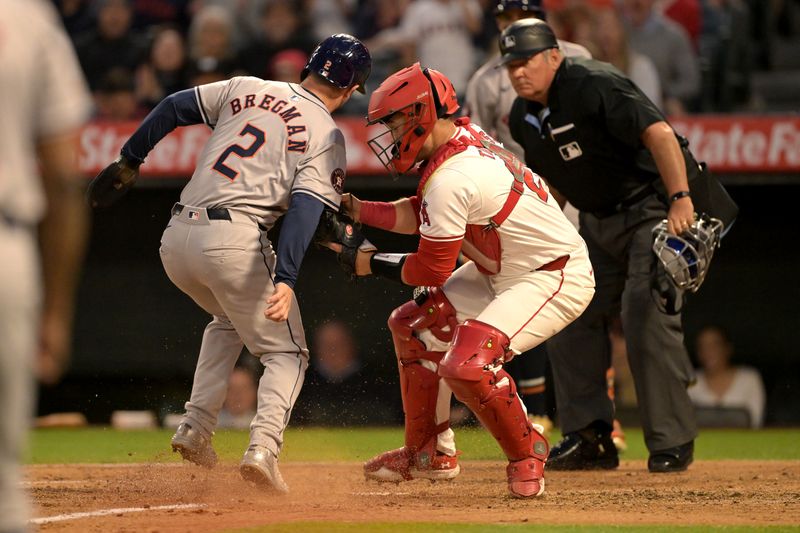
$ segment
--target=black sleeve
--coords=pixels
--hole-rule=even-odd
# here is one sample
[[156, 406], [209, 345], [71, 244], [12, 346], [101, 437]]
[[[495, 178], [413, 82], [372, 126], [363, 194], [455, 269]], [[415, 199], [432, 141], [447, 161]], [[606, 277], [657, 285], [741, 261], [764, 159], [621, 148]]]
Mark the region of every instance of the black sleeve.
[[177, 127], [204, 123], [201, 111], [197, 101], [195, 89], [188, 89], [173, 94], [164, 99], [148, 115], [123, 147], [121, 153], [129, 160], [141, 164], [158, 142]]
[[641, 136], [645, 129], [654, 123], [667, 120], [661, 112], [633, 82], [621, 74], [610, 72], [602, 72], [586, 78], [579, 102], [586, 114], [597, 114], [605, 124], [610, 134], [626, 145], [635, 148], [642, 148]]
[[523, 147], [525, 146], [523, 133], [522, 131], [525, 112], [525, 102], [522, 98], [518, 97], [514, 101], [509, 116], [509, 129], [513, 140]]

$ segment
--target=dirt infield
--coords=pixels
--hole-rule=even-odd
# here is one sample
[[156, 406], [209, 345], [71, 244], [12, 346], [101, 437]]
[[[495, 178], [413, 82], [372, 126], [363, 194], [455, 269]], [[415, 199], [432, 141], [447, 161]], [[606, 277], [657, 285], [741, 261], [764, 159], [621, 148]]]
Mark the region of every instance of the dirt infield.
[[[618, 470], [610, 472], [548, 472], [546, 496], [533, 501], [517, 501], [506, 496], [504, 464], [497, 462], [463, 462], [463, 473], [453, 482], [432, 483], [422, 480], [398, 484], [365, 483], [358, 463], [285, 463], [281, 469], [292, 493], [282, 497], [254, 489], [239, 479], [236, 464], [222, 464], [211, 472], [187, 464], [89, 465], [43, 465], [27, 467], [27, 486], [35, 505], [34, 516], [41, 518], [116, 509], [111, 515], [74, 518], [40, 524], [40, 531], [204, 532], [290, 521], [467, 522], [565, 524], [800, 525], [800, 461], [711, 461], [695, 463], [686, 474], [647, 474], [644, 461], [624, 461]], [[155, 507], [194, 504], [202, 507], [159, 509]], [[128, 512], [127, 508], [145, 508], [139, 512]]]

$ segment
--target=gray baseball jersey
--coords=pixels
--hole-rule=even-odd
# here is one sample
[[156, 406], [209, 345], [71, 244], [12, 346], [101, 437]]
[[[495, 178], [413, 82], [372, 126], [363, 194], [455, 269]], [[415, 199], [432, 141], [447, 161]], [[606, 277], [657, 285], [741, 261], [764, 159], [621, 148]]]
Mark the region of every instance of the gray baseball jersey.
[[[465, 102], [466, 113], [472, 121], [502, 143], [504, 147], [513, 152], [520, 160], [524, 161], [523, 149], [511, 136], [508, 124], [508, 118], [513, 103], [517, 96], [508, 77], [506, 69], [500, 66], [500, 55], [490, 60], [477, 70], [470, 80], [466, 91]], [[563, 54], [570, 57], [584, 57], [591, 58], [590, 52], [584, 47], [578, 44], [559, 40], [559, 46]]]
[[41, 299], [39, 258], [34, 228], [45, 212], [45, 200], [37, 170], [36, 149], [38, 143], [77, 130], [89, 115], [91, 100], [73, 49], [50, 2], [35, 0], [1, 0], [0, 5], [0, 115], [3, 119], [0, 135], [0, 254], [4, 260], [0, 264], [0, 402], [3, 410], [0, 420], [0, 531], [24, 531], [28, 527], [27, 507], [22, 489], [18, 462], [23, 453], [34, 400], [32, 368], [38, 344], [38, 321]]
[[299, 191], [312, 196], [338, 210], [345, 174], [345, 140], [329, 112], [318, 98], [300, 85], [248, 77], [235, 77], [229, 80], [196, 87], [195, 93], [204, 121], [215, 130], [198, 159], [196, 170], [181, 195], [181, 204], [208, 207], [229, 207], [255, 217], [263, 226], [270, 227], [288, 208], [291, 194]]
[[[180, 203], [163, 235], [160, 252], [164, 268], [174, 284], [214, 317], [205, 331], [184, 422], [210, 439], [227, 391], [227, 380], [244, 345], [266, 367], [258, 389], [258, 409], [251, 425], [250, 445], [264, 446], [277, 457], [283, 444], [283, 433], [303, 382], [309, 354], [297, 301], [293, 299], [287, 321], [277, 322], [267, 319], [263, 313], [278, 281], [291, 287], [323, 206], [338, 209], [345, 177], [345, 140], [322, 100], [301, 85], [249, 77], [235, 77], [229, 80], [205, 85], [170, 96], [143, 123], [123, 149], [123, 154], [142, 160], [157, 139], [166, 134], [170, 126], [204, 122], [214, 129], [200, 156], [193, 176], [181, 193]], [[265, 232], [286, 212], [287, 217], [276, 254]]]

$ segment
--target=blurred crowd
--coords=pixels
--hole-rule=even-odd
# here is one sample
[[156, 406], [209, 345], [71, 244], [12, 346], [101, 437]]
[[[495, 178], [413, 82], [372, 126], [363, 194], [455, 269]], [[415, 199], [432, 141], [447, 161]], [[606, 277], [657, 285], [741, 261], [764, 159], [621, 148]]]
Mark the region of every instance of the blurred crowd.
[[[493, 12], [497, 0], [55, 0], [96, 100], [96, 117], [108, 120], [139, 120], [166, 95], [185, 88], [242, 75], [296, 82], [314, 46], [329, 34], [348, 32], [364, 40], [375, 57], [370, 89], [391, 72], [416, 61], [446, 73], [461, 94], [474, 71], [496, 51], [497, 32]], [[762, 110], [764, 106], [750, 89], [751, 70], [769, 70], [774, 36], [798, 36], [799, 0], [544, 0], [549, 21], [561, 38], [584, 45], [598, 59], [610, 62], [628, 74], [668, 114]], [[367, 98], [355, 99], [342, 111], [361, 114], [366, 106]]]

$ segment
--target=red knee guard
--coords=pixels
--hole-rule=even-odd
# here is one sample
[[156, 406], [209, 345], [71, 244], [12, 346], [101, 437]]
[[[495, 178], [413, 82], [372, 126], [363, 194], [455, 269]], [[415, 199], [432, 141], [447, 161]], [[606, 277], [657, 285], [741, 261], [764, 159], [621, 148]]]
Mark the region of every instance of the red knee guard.
[[424, 344], [412, 333], [427, 329], [439, 339], [449, 343], [456, 326], [455, 310], [440, 289], [433, 288], [396, 309], [389, 318], [388, 325], [391, 331], [398, 360], [402, 400], [405, 416], [405, 446], [414, 451], [425, 451], [432, 455], [435, 451], [436, 436], [449, 427], [449, 423], [445, 422], [437, 426], [435, 420], [440, 378], [436, 370], [444, 352], [427, 350]]
[[439, 374], [449, 385], [458, 399], [469, 407], [480, 421], [494, 436], [510, 461], [517, 461], [530, 457], [545, 461], [549, 452], [546, 439], [531, 426], [518, 395], [514, 381], [501, 367], [510, 343], [508, 337], [504, 333], [489, 325], [475, 320], [468, 320], [457, 327], [453, 342], [439, 366]]

